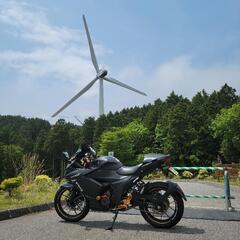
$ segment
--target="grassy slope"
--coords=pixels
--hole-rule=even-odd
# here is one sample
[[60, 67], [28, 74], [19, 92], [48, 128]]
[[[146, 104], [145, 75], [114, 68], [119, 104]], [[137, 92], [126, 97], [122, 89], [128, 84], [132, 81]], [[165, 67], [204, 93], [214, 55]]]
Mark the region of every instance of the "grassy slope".
[[55, 193], [58, 187], [58, 184], [55, 184], [49, 187], [49, 186], [42, 191], [42, 189], [39, 189], [36, 185], [28, 186], [23, 186], [16, 190], [14, 192], [12, 197], [9, 197], [7, 193], [3, 192], [0, 192], [0, 211], [2, 210], [31, 206], [46, 203], [52, 202], [54, 198]]

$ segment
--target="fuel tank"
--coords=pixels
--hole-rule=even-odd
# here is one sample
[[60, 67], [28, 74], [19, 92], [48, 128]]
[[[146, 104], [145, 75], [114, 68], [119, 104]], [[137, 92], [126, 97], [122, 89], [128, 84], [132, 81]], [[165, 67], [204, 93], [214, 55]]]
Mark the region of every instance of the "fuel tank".
[[111, 156], [104, 156], [96, 159], [93, 164], [90, 168], [82, 168], [84, 167], [79, 168], [72, 165], [68, 166], [65, 171], [65, 175], [66, 179], [76, 179], [82, 176], [88, 175], [89, 177], [98, 178], [103, 179], [101, 178], [114, 179], [118, 179], [119, 177], [117, 173], [116, 174], [116, 170], [122, 167], [122, 163], [116, 158]]
[[100, 169], [103, 170], [116, 170], [123, 166], [121, 162], [116, 158], [112, 156], [104, 156], [97, 158], [95, 161], [96, 166]]

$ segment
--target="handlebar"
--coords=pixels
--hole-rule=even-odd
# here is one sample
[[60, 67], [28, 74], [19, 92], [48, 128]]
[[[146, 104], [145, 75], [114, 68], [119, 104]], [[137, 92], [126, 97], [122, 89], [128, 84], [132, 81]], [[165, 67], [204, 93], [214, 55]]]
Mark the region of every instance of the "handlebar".
[[97, 156], [95, 151], [92, 147], [88, 146], [88, 147], [85, 146], [84, 148], [78, 149], [78, 151], [70, 158], [68, 153], [67, 152], [63, 152], [64, 160], [67, 164], [69, 164], [78, 168], [83, 168], [83, 167], [87, 168], [91, 166], [93, 161], [94, 161]]

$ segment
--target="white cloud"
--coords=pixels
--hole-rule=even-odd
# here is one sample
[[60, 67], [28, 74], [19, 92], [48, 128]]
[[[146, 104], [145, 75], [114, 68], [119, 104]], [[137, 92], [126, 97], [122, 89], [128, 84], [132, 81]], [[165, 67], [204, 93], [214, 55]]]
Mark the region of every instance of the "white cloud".
[[[8, 26], [14, 27], [14, 33], [16, 37], [34, 44], [32, 51], [16, 51], [10, 50], [0, 52], [0, 62], [14, 68], [18, 71], [19, 78], [28, 78], [35, 81], [44, 77], [57, 78], [63, 80], [72, 82], [79, 90], [95, 77], [95, 71], [90, 60], [90, 55], [88, 47], [83, 41], [84, 34], [77, 30], [64, 27], [60, 27], [50, 24], [44, 11], [31, 8], [28, 4], [11, 1], [2, 1], [0, 5], [1, 6], [0, 15], [0, 22]], [[111, 52], [100, 45], [96, 45], [96, 54], [100, 56]]]
[[7, 24], [14, 26], [18, 29], [20, 37], [31, 41], [49, 45], [58, 46], [64, 47], [70, 41], [79, 41], [79, 31], [74, 30], [63, 27], [59, 27], [49, 24], [48, 20], [45, 14], [42, 10], [40, 11], [35, 10], [27, 4], [22, 2], [8, 1], [3, 1], [0, 6], [1, 6], [0, 15], [0, 21]]
[[106, 87], [111, 94], [106, 94], [107, 109], [113, 111], [119, 110], [125, 107], [138, 106], [151, 102], [159, 98], [163, 100], [173, 91], [178, 94], [191, 99], [196, 93], [204, 89], [209, 93], [215, 90], [218, 90], [226, 83], [237, 90], [238, 95], [240, 92], [240, 63], [233, 63], [226, 65], [221, 64], [203, 67], [196, 67], [189, 56], [181, 56], [165, 62], [156, 67], [150, 72], [149, 72], [138, 66], [129, 66], [123, 69], [118, 75], [118, 79], [144, 92], [149, 96], [145, 97], [116, 86], [110, 86], [109, 83]]
[[181, 56], [164, 63], [157, 67], [157, 68], [150, 79], [149, 84], [150, 88], [154, 90], [155, 95], [159, 94], [161, 97], [165, 97], [173, 90], [177, 93], [190, 98], [194, 95], [199, 91], [203, 89], [209, 92], [218, 89], [226, 83], [233, 87], [235, 87], [239, 93], [240, 87], [240, 63], [233, 63], [226, 65], [219, 64], [211, 66], [203, 67], [197, 67], [193, 65], [190, 57], [186, 56]]

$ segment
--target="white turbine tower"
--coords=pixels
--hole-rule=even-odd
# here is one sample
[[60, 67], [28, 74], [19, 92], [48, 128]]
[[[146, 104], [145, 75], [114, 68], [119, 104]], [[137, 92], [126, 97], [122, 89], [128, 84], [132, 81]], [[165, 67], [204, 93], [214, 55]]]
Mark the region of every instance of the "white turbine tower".
[[79, 92], [62, 107], [55, 113], [51, 116], [54, 117], [57, 115], [67, 107], [78, 98], [91, 88], [96, 81], [99, 80], [99, 114], [100, 116], [104, 114], [104, 99], [103, 92], [104, 94], [103, 85], [103, 80], [110, 82], [115, 84], [133, 91], [146, 96], [146, 94], [145, 93], [140, 91], [117, 80], [111, 77], [107, 77], [108, 72], [104, 69], [99, 69], [99, 68], [95, 54], [91, 39], [86, 20], [84, 14], [83, 16], [83, 20], [86, 32], [89, 45], [92, 62], [96, 71], [96, 77]]

